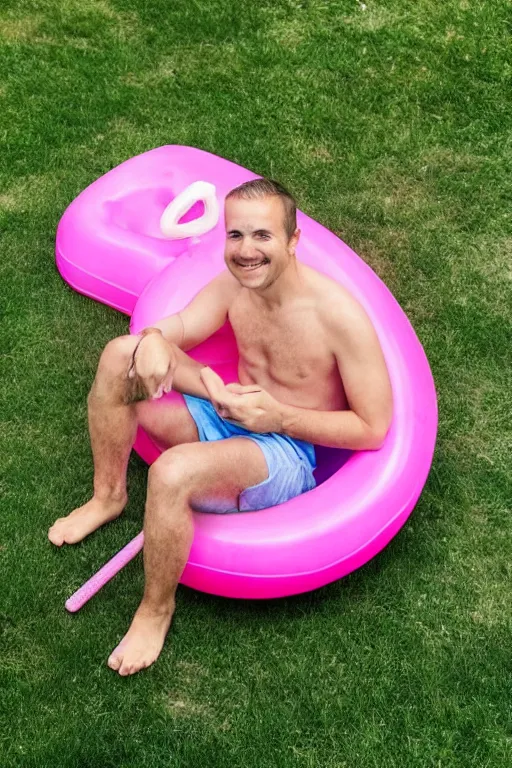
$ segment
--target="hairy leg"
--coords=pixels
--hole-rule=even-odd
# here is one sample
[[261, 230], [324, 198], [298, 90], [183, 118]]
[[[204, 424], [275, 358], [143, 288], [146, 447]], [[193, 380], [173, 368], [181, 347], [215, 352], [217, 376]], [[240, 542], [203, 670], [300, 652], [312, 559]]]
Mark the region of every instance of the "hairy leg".
[[176, 393], [162, 402], [148, 401], [126, 404], [127, 373], [137, 341], [137, 337], [125, 336], [113, 340], [106, 347], [100, 359], [97, 372], [88, 400], [89, 427], [94, 466], [94, 492], [92, 498], [65, 518], [58, 519], [50, 529], [48, 535], [50, 541], [56, 545], [76, 543], [105, 523], [119, 516], [127, 502], [126, 479], [127, 464], [134, 441], [138, 423], [146, 428], [164, 445], [169, 446], [198, 440], [197, 430], [181, 396]]
[[265, 480], [269, 473], [262, 450], [252, 441], [241, 437], [212, 442], [178, 446], [165, 452], [150, 469], [144, 528], [145, 541], [144, 551], [145, 588], [143, 598], [127, 634], [108, 659], [109, 666], [124, 676], [134, 673], [152, 664], [160, 653], [175, 610], [175, 595], [178, 583], [188, 559], [193, 538], [193, 508], [200, 508], [205, 501], [209, 507], [217, 500], [236, 508], [240, 493], [245, 489]]

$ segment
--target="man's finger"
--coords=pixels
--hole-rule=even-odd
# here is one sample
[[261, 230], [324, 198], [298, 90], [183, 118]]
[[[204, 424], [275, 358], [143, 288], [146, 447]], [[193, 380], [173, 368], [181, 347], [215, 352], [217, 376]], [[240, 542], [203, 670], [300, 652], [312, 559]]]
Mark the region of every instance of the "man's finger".
[[212, 388], [209, 383], [203, 380], [203, 383], [208, 393], [208, 395], [212, 403], [214, 403], [217, 393], [217, 391]]
[[225, 420], [229, 423], [234, 425], [240, 428], [246, 429], [245, 425], [242, 423], [233, 419], [229, 418], [225, 418]]
[[226, 384], [226, 389], [230, 392], [237, 394], [245, 394], [258, 393], [263, 390], [255, 385], [243, 385], [236, 383], [232, 383], [227, 385]]
[[162, 383], [158, 388], [155, 393], [152, 397], [153, 401], [155, 399], [159, 399], [163, 396], [164, 387]]
[[211, 388], [215, 391], [223, 390], [225, 387], [224, 383], [221, 377], [217, 374], [209, 367], [203, 367], [200, 372], [200, 376], [207, 389]]
[[211, 381], [208, 377], [202, 375], [202, 370], [200, 373], [200, 377], [207, 391], [209, 396], [212, 401], [214, 400], [217, 393], [218, 389]]
[[173, 372], [172, 367], [170, 366], [167, 374], [163, 382], [163, 390], [166, 394], [172, 390]]
[[232, 393], [229, 392], [222, 379], [211, 369], [206, 367], [200, 370], [201, 379], [207, 390], [211, 401], [216, 406], [224, 406], [229, 408], [233, 403]]

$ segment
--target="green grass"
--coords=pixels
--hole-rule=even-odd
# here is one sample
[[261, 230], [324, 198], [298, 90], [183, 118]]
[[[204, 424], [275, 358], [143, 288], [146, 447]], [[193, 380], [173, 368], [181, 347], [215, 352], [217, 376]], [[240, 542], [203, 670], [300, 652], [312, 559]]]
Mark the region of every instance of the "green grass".
[[[268, 0], [247, 5], [219, 0], [2, 0], [0, 22], [1, 442], [0, 764], [6, 768], [210, 766], [337, 768], [498, 767], [511, 765], [511, 453], [512, 264], [511, 215], [511, 6], [508, 0], [386, 1]], [[228, 601], [181, 588], [173, 632], [157, 665], [132, 679], [121, 679], [106, 668], [106, 657], [125, 631], [142, 591], [142, 568], [138, 558], [75, 617], [64, 612], [64, 599], [140, 528], [147, 471], [136, 457], [130, 466], [131, 502], [123, 519], [73, 548], [55, 551], [45, 539], [50, 522], [87, 498], [92, 480], [84, 401], [105, 341], [126, 330], [126, 318], [69, 290], [52, 263], [55, 229], [65, 207], [87, 184], [129, 156], [169, 142], [195, 145], [283, 181], [297, 194], [301, 208], [345, 239], [385, 280], [411, 318], [431, 363], [440, 402], [439, 438], [432, 472], [411, 520], [383, 552], [360, 571], [315, 593], [273, 602]]]

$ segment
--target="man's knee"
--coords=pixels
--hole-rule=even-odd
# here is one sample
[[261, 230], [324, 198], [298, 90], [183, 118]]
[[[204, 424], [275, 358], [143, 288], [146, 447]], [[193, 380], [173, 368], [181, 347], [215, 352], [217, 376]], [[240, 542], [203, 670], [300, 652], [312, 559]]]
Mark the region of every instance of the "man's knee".
[[195, 482], [199, 477], [200, 466], [194, 444], [182, 444], [167, 450], [151, 465], [148, 475], [148, 487], [150, 491], [165, 488], [173, 492], [188, 493], [194, 488]]
[[111, 374], [121, 373], [127, 374], [138, 339], [136, 336], [125, 335], [115, 338], [107, 343], [101, 355], [99, 363], [98, 369], [102, 369]]
[[89, 394], [88, 400], [89, 406], [93, 406], [97, 399], [101, 401], [106, 400], [123, 401], [125, 397], [126, 381], [133, 354], [137, 343], [137, 336], [122, 336], [109, 341], [101, 354], [95, 379]]

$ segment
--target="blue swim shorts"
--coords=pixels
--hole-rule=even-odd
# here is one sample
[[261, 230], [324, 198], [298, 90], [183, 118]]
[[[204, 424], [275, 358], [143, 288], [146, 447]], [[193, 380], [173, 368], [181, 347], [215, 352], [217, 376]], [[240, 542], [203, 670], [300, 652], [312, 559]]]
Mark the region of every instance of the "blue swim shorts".
[[279, 433], [255, 433], [222, 419], [209, 401], [189, 395], [183, 395], [189, 411], [196, 424], [201, 441], [214, 441], [239, 436], [247, 437], [257, 443], [265, 457], [268, 469], [268, 478], [256, 485], [246, 489], [239, 496], [238, 507], [226, 509], [220, 503], [214, 508], [208, 508], [203, 511], [222, 513], [232, 513], [259, 510], [280, 504], [315, 487], [316, 483], [313, 472], [316, 467], [315, 449], [311, 443], [294, 439]]

